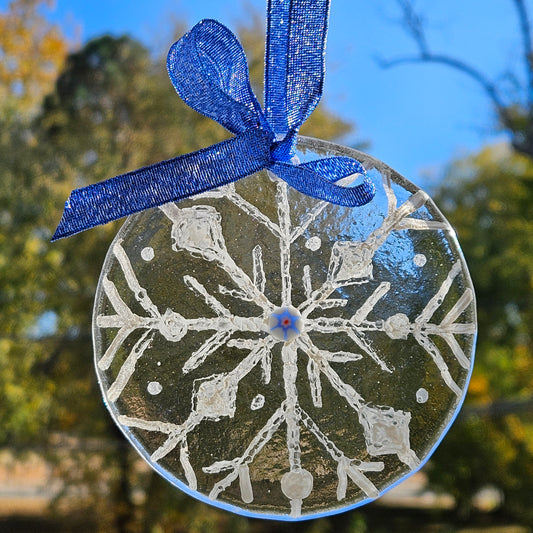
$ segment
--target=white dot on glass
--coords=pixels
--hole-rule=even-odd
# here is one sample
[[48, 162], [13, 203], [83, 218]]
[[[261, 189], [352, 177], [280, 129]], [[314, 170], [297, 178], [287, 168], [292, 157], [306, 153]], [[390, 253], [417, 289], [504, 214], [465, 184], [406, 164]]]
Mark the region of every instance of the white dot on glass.
[[156, 395], [160, 393], [161, 392], [163, 388], [161, 384], [156, 381], [154, 381], [149, 383], [147, 387], [147, 391], [152, 395]]
[[317, 251], [321, 246], [321, 240], [319, 237], [315, 236], [316, 237], [312, 237], [306, 241], [305, 245], [309, 250], [313, 251]]
[[418, 403], [426, 403], [429, 397], [428, 391], [424, 388], [420, 388], [417, 392], [416, 394], [416, 398]]
[[154, 249], [151, 247], [145, 247], [141, 252], [141, 256], [143, 260], [147, 261], [151, 261], [154, 257], [155, 256]]
[[257, 394], [252, 401], [250, 408], [253, 410], [257, 410], [262, 408], [263, 407], [265, 402], [265, 398], [262, 394]]
[[414, 264], [419, 267], [423, 267], [426, 264], [427, 260], [426, 256], [423, 254], [416, 254], [413, 259]]

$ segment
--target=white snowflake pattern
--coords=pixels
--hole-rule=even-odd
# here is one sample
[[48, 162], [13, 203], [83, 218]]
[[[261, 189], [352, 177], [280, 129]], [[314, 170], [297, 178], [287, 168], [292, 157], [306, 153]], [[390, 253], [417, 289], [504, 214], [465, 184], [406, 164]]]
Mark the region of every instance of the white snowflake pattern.
[[[277, 220], [273, 220], [238, 193], [233, 184], [207, 193], [196, 199], [227, 200], [270, 232], [279, 243], [280, 273], [278, 302], [266, 296], [267, 281], [263, 256], [266, 252], [259, 243], [252, 249], [251, 276], [238, 265], [227, 249], [219, 211], [211, 205], [197, 204], [186, 208], [172, 203], [159, 208], [171, 222], [172, 250], [199, 258], [225, 272], [233, 282], [233, 287], [219, 286], [219, 295], [254, 304], [262, 311], [256, 316], [235, 315], [191, 273], [183, 276], [183, 284], [212, 310], [212, 317], [187, 318], [169, 308], [161, 310], [141, 285], [120, 238], [113, 243], [112, 252], [129, 289], [145, 313], [136, 313], [126, 304], [115, 283], [105, 276], [101, 279], [103, 290], [115, 313], [96, 315], [96, 328], [117, 330], [98, 362], [100, 372], [109, 372], [117, 353], [134, 331], [142, 332], [113, 376], [105, 394], [110, 404], [118, 401], [132, 379], [141, 360], [159, 334], [169, 343], [179, 343], [188, 335], [208, 333], [207, 339], [180, 364], [182, 374], [198, 372], [209, 358], [224, 346], [245, 354], [231, 370], [197, 378], [190, 393], [191, 409], [187, 418], [178, 424], [170, 420], [151, 420], [125, 414], [118, 414], [118, 422], [126, 428], [157, 433], [163, 437], [159, 446], [151, 451], [150, 460], [155, 464], [170, 454], [178, 453], [184, 479], [192, 491], [198, 490], [197, 470], [191, 464], [189, 438], [202, 423], [235, 417], [240, 382], [255, 368], [260, 368], [263, 384], [271, 381], [274, 346], [281, 347], [284, 400], [274, 408], [266, 423], [243, 446], [241, 455], [202, 466], [203, 474], [218, 475], [207, 496], [215, 501], [238, 479], [241, 502], [250, 505], [255, 499], [250, 471], [257, 456], [280, 430], [285, 426], [288, 469], [279, 480], [281, 491], [290, 503], [290, 517], [302, 516], [302, 503], [313, 491], [314, 477], [309, 466], [302, 462], [301, 431], [307, 431], [337, 465], [337, 501], [342, 502], [346, 497], [349, 479], [367, 498], [376, 498], [380, 492], [371, 478], [371, 473], [384, 471], [385, 462], [348, 457], [302, 406], [297, 381], [299, 356], [306, 358], [308, 383], [313, 407], [322, 408], [325, 382], [357, 415], [366, 448], [366, 457], [394, 456], [412, 471], [422, 462], [410, 445], [410, 412], [372, 403], [338, 374], [337, 366], [370, 358], [383, 374], [393, 374], [394, 368], [368, 339], [369, 333], [385, 335], [390, 341], [402, 341], [412, 336], [437, 368], [444, 384], [459, 398], [463, 392], [452, 376], [447, 359], [450, 355], [466, 371], [472, 363], [457, 339], [475, 334], [475, 324], [459, 322], [459, 318], [473, 304], [474, 292], [467, 287], [441, 320], [432, 321], [463, 268], [459, 259], [455, 262], [427, 304], [414, 319], [403, 313], [396, 313], [385, 319], [369, 319], [375, 307], [392, 290], [389, 282], [381, 281], [350, 317], [334, 315], [347, 307], [348, 300], [343, 289], [373, 281], [373, 260], [376, 253], [392, 234], [408, 230], [417, 232], [448, 231], [447, 222], [411, 216], [427, 204], [428, 196], [419, 189], [399, 206], [389, 176], [383, 174], [383, 184], [388, 204], [387, 213], [380, 226], [372, 231], [364, 241], [339, 240], [331, 247], [328, 272], [324, 280], [315, 289], [310, 265], [305, 265], [300, 269], [304, 300], [293, 301], [293, 278], [291, 274], [291, 250], [297, 244], [315, 252], [322, 246], [319, 237], [306, 238], [309, 228], [329, 204], [319, 201], [296, 225], [292, 224], [287, 185], [281, 181], [276, 182]], [[341, 335], [348, 338], [354, 351], [327, 351], [314, 337], [317, 333], [320, 337]], [[256, 393], [251, 410], [265, 409], [265, 396]], [[153, 260], [153, 248], [143, 248], [144, 261]], [[414, 262], [423, 265], [426, 259], [418, 253]], [[443, 355], [443, 345], [450, 349]]]

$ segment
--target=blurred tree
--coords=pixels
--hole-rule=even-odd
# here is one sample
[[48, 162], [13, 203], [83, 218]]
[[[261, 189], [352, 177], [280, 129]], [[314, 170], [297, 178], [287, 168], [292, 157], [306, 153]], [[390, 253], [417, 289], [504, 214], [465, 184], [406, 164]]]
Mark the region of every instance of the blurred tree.
[[[143, 470], [103, 408], [92, 365], [91, 316], [94, 292], [105, 254], [118, 225], [113, 223], [50, 245], [48, 241], [70, 190], [129, 170], [218, 142], [229, 135], [219, 125], [188, 108], [174, 93], [162, 61], [154, 60], [140, 43], [128, 37], [103, 37], [88, 42], [81, 50], [69, 56], [51, 94], [45, 99], [41, 113], [25, 127], [13, 124], [0, 129], [0, 152], [3, 186], [0, 199], [0, 392], [3, 398], [0, 413], [0, 445], [20, 449], [40, 443], [52, 453], [65, 485], [57, 501], [56, 510], [85, 506], [95, 531], [245, 531], [249, 522], [209, 508], [186, 497], [157, 478], [155, 473]], [[322, 109], [314, 136], [334, 137], [351, 129], [348, 124]]]
[[5, 12], [0, 13], [0, 113], [5, 121], [7, 117], [17, 118], [30, 116], [37, 111], [42, 101], [42, 97], [52, 89], [59, 70], [67, 54], [68, 43], [60, 28], [50, 23], [41, 13], [43, 6], [52, 7], [52, 0], [12, 0]]
[[435, 455], [430, 472], [434, 483], [455, 495], [461, 512], [469, 513], [475, 492], [487, 484], [498, 487], [504, 494], [504, 509], [526, 522], [533, 520], [530, 500], [533, 489], [533, 305], [533, 163], [529, 158], [515, 154], [506, 144], [486, 148], [478, 154], [453, 164], [436, 199], [458, 231], [476, 289], [479, 319], [479, 332], [475, 366], [468, 397], [470, 407], [466, 407], [463, 420], [454, 427]]
[[[10, 3], [6, 12], [0, 13], [0, 151], [2, 191], [0, 198], [0, 281], [0, 307], [2, 311], [0, 346], [0, 366], [2, 377], [0, 388], [2, 400], [2, 427], [0, 431], [0, 442], [16, 441], [20, 443], [33, 439], [45, 426], [55, 385], [49, 382], [41, 391], [38, 380], [31, 372], [32, 360], [41, 358], [48, 348], [35, 341], [37, 330], [47, 331], [54, 328], [55, 316], [52, 312], [35, 315], [35, 302], [42, 302], [45, 294], [31, 282], [40, 275], [44, 277], [58, 265], [58, 252], [45, 254], [46, 247], [42, 241], [42, 228], [32, 224], [43, 208], [30, 201], [41, 191], [46, 189], [37, 155], [40, 151], [30, 121], [41, 105], [44, 95], [52, 89], [59, 70], [66, 56], [68, 44], [59, 28], [51, 24], [40, 13], [41, 8], [51, 3], [35, 0], [15, 0]], [[33, 357], [27, 358], [25, 342], [33, 342]], [[42, 263], [25, 261], [46, 255]], [[24, 237], [20, 241], [13, 229], [24, 231]], [[17, 257], [20, 264], [13, 270], [12, 257]], [[18, 361], [17, 365], [10, 364], [12, 359]]]

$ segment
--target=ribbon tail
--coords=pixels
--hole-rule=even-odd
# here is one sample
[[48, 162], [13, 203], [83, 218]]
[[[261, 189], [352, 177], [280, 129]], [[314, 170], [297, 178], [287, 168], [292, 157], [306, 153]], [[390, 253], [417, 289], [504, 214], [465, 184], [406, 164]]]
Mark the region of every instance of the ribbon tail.
[[345, 156], [333, 156], [315, 160], [300, 164], [299, 167], [308, 169], [319, 174], [324, 178], [333, 183], [352, 175], [359, 174], [366, 177], [366, 171], [363, 165], [358, 160]]
[[[275, 162], [268, 166], [270, 170], [293, 187], [304, 194], [338, 205], [349, 207], [359, 207], [367, 204], [374, 198], [376, 190], [372, 181], [367, 177], [361, 164], [354, 160], [344, 157], [333, 157], [295, 166], [287, 163]], [[352, 187], [345, 187], [337, 185], [333, 182], [354, 174], [361, 174], [360, 169], [363, 171], [364, 179], [362, 183]], [[326, 171], [327, 178], [322, 176], [322, 171]], [[319, 174], [315, 169], [321, 170]]]
[[230, 139], [201, 150], [142, 168], [72, 192], [66, 203], [62, 218], [52, 239], [54, 241], [152, 207], [156, 207], [171, 201], [177, 201], [231, 183], [263, 169], [269, 165], [272, 134], [260, 129], [252, 129]]

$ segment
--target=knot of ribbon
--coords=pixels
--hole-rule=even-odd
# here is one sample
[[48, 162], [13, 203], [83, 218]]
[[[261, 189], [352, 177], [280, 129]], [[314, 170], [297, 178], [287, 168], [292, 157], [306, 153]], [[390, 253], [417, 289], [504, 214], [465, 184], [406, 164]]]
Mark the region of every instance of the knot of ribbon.
[[[269, 0], [265, 64], [265, 111], [260, 105], [251, 88], [245, 54], [237, 38], [221, 23], [209, 19], [201, 21], [171, 47], [167, 61], [167, 69], [173, 85], [180, 97], [192, 108], [217, 122], [233, 133], [234, 137], [206, 148], [121, 175], [71, 192], [53, 241], [149, 208], [186, 198], [233, 182], [266, 168], [300, 192], [335, 204], [352, 207], [364, 205], [374, 198], [375, 189], [360, 162], [347, 157], [329, 157], [299, 164], [294, 159], [298, 130], [318, 104], [323, 90], [325, 48], [330, 0]], [[335, 182], [353, 174], [364, 174], [363, 183], [353, 187], [338, 186]]]

